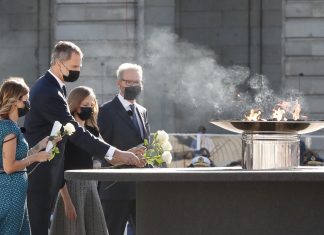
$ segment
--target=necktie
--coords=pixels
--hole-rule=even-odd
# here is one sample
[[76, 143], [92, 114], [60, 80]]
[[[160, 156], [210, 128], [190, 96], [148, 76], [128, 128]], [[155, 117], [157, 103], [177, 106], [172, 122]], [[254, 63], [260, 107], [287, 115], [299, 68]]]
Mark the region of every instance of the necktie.
[[133, 103], [132, 105], [131, 103], [130, 107], [132, 111], [132, 118], [131, 118], [134, 125], [139, 134], [141, 134], [140, 129], [136, 116], [136, 109]]
[[64, 96], [66, 97], [67, 94], [65, 85], [63, 85], [62, 88]]

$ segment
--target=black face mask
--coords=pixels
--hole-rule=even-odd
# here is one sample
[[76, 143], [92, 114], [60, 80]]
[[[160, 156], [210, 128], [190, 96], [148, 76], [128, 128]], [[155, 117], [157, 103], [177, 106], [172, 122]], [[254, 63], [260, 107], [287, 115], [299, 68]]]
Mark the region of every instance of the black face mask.
[[74, 81], [78, 80], [80, 73], [80, 71], [70, 70], [69, 69], [69, 73], [66, 77], [66, 75], [63, 75], [64, 81], [67, 82], [76, 82]]
[[90, 119], [93, 112], [93, 111], [92, 107], [79, 107], [81, 108], [81, 112], [79, 113], [77, 113], [77, 114], [81, 120], [85, 121], [86, 120]]
[[29, 100], [25, 100], [27, 101], [23, 101], [23, 102], [25, 106], [24, 108], [18, 108], [18, 117], [21, 117], [26, 115], [26, 113], [28, 113], [30, 109], [30, 104]]
[[141, 92], [142, 90], [142, 86], [138, 85], [137, 86], [125, 87], [124, 99], [125, 98], [127, 100], [135, 100]]

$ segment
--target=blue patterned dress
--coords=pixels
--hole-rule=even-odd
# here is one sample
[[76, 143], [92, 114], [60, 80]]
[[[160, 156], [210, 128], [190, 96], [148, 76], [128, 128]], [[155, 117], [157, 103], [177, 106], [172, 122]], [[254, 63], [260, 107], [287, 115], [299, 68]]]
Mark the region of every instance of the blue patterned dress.
[[[2, 171], [0, 174], [0, 235], [30, 235], [30, 229], [28, 216], [27, 209], [27, 202], [26, 198], [27, 190], [27, 175], [25, 171], [16, 172], [8, 175]], [[3, 155], [2, 157], [3, 149], [3, 141], [6, 136], [10, 134], [15, 134], [17, 138], [16, 159], [20, 160], [26, 157], [28, 149], [28, 145], [16, 123], [10, 120], [0, 120], [0, 140], [1, 144], [0, 149], [0, 168], [3, 169]]]

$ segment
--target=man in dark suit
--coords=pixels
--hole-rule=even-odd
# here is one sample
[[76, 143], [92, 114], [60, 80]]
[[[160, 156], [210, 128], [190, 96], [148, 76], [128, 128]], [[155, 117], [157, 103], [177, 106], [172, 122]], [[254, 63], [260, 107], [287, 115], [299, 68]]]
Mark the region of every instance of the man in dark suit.
[[[78, 79], [82, 63], [82, 53], [79, 47], [70, 42], [61, 41], [56, 44], [53, 50], [50, 69], [37, 81], [31, 90], [30, 95], [31, 110], [26, 117], [25, 122], [26, 131], [25, 136], [30, 146], [34, 146], [37, 142], [50, 134], [53, 123], [57, 120], [63, 124], [72, 123], [76, 130], [73, 135], [68, 137], [74, 144], [98, 157], [105, 159], [113, 164], [118, 164], [122, 163], [141, 167], [145, 164], [131, 152], [121, 151], [95, 137], [78, 125], [70, 113], [66, 100], [66, 91], [64, 83], [76, 81]], [[51, 162], [44, 163], [35, 168], [35, 165], [31, 165], [28, 170], [33, 171], [29, 176], [28, 199], [28, 207], [32, 233], [34, 235], [43, 235], [48, 233], [49, 220], [51, 208], [59, 190], [63, 185], [64, 171], [64, 161], [63, 157], [65, 140], [58, 145], [60, 152]]]
[[[142, 89], [142, 69], [140, 65], [126, 63], [119, 66], [117, 73], [117, 84], [119, 88], [119, 94], [112, 100], [102, 105], [99, 111], [98, 118], [98, 123], [101, 135], [106, 142], [122, 150], [125, 150], [143, 144], [144, 139], [149, 139], [149, 127], [147, 113], [146, 109], [137, 103], [136, 99]], [[111, 235], [120, 235], [124, 234], [125, 227], [127, 220], [135, 231], [135, 201], [136, 197], [135, 190], [135, 183], [123, 182], [101, 182], [99, 189], [99, 193], [104, 211], [109, 233]]]

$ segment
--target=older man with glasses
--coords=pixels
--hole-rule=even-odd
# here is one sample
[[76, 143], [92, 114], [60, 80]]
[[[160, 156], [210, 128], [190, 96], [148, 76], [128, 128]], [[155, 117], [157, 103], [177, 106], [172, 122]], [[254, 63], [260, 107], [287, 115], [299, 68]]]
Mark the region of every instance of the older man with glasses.
[[[117, 71], [117, 85], [119, 89], [119, 94], [112, 100], [102, 105], [99, 112], [98, 119], [98, 123], [101, 135], [106, 142], [122, 150], [131, 148], [143, 144], [144, 140], [149, 138], [149, 127], [147, 114], [147, 110], [136, 102], [137, 97], [141, 92], [143, 87], [142, 76], [142, 70], [141, 66], [135, 64], [125, 63], [120, 65]], [[128, 221], [134, 232], [135, 228], [135, 202], [136, 196], [135, 189], [135, 183], [123, 182], [101, 182], [99, 189], [99, 193], [104, 211], [109, 233], [111, 235], [120, 235], [124, 234], [125, 227]]]

